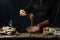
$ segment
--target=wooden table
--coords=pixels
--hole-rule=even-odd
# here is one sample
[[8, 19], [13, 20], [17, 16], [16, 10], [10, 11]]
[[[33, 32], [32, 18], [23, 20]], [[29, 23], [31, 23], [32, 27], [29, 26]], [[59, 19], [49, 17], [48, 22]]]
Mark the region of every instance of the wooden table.
[[23, 38], [41, 38], [48, 39], [55, 38], [59, 38], [60, 40], [60, 36], [48, 35], [44, 35], [39, 33], [33, 34], [32, 33], [30, 37], [30, 33], [18, 33], [20, 34], [10, 36], [8, 35], [0, 35], [0, 39], [2, 40], [3, 39], [14, 39], [14, 40], [18, 38], [18, 39]]

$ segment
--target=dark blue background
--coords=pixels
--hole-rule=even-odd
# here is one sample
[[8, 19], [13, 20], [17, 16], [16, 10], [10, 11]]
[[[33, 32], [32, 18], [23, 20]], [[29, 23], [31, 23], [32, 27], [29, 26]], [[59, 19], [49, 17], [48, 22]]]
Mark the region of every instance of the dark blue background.
[[[18, 28], [21, 28], [17, 30], [19, 30], [23, 28], [23, 29], [26, 28], [28, 25], [30, 25], [30, 21], [28, 17], [22, 17], [19, 15], [19, 11], [16, 10], [20, 10], [21, 7], [23, 8], [23, 7], [25, 7], [26, 5], [23, 5], [23, 6], [17, 6], [20, 5], [20, 2], [24, 4], [24, 3], [26, 0], [19, 0], [17, 1], [15, 0], [16, 3], [16, 5], [14, 4], [14, 0], [0, 0], [0, 26], [6, 25], [5, 26], [8, 25], [9, 21], [12, 19], [13, 22], [13, 26], [17, 26]], [[53, 8], [50, 10], [51, 11], [50, 13], [52, 13], [52, 14], [54, 13], [55, 14], [57, 13], [57, 10], [58, 10], [58, 13], [57, 16], [55, 17], [56, 18], [52, 24], [60, 25], [60, 18], [59, 18], [60, 17], [59, 10], [60, 7], [58, 8], [57, 6], [58, 6], [57, 4], [60, 4], [60, 3], [57, 2], [56, 0], [53, 5]], [[57, 10], [56, 10], [56, 7], [57, 7]], [[53, 15], [52, 17], [54, 17]], [[21, 27], [19, 27], [20, 25]], [[17, 8], [19, 8], [17, 9]], [[22, 5], [22, 4], [21, 5]], [[52, 10], [52, 11], [51, 10]], [[52, 18], [53, 19], [53, 18]]]

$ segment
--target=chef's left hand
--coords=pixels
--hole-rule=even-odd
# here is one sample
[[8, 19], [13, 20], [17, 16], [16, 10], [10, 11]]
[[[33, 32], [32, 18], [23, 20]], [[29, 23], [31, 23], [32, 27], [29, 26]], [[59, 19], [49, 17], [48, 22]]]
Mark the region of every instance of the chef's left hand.
[[37, 24], [37, 26], [40, 26], [49, 24], [48, 18], [47, 20], [45, 20], [42, 22]]

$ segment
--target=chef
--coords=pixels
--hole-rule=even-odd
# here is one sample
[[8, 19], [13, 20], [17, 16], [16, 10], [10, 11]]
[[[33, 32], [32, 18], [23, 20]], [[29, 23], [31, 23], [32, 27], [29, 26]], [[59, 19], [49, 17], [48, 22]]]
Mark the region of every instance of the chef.
[[47, 20], [48, 20], [47, 23], [49, 20], [49, 15], [50, 17], [49, 9], [52, 7], [49, 7], [53, 4], [51, 4], [52, 0], [51, 1], [49, 0], [50, 1], [46, 0], [14, 0], [14, 9], [15, 7], [14, 12], [12, 15], [14, 16], [11, 17], [13, 21], [13, 25], [16, 27], [18, 32], [26, 32], [26, 27], [30, 26], [31, 24], [30, 25], [31, 21], [29, 17], [29, 16], [31, 12], [34, 16], [33, 23], [33, 25], [37, 25], [41, 22]]

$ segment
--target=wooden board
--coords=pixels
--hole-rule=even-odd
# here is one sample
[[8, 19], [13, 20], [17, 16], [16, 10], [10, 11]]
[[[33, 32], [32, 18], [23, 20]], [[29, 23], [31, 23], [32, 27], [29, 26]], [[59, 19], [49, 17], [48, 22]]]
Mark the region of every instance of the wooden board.
[[32, 37], [37, 38], [48, 38], [59, 37], [60, 39], [60, 36], [48, 35], [44, 35], [39, 33], [31, 34], [30, 36], [30, 33], [20, 33], [17, 35], [11, 35], [13, 36], [5, 35], [0, 35], [0, 38], [30, 38], [28, 37], [34, 38]]

